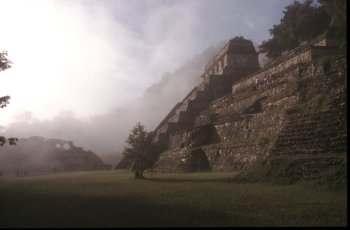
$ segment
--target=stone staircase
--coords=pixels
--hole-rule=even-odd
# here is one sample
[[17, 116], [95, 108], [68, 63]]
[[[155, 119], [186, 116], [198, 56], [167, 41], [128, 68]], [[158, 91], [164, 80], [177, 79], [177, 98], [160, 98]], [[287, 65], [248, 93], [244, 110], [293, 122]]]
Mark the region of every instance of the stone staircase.
[[177, 153], [170, 153], [163, 156], [162, 155], [159, 161], [158, 161], [154, 167], [153, 166], [152, 172], [162, 172], [169, 173], [174, 172], [176, 171], [176, 167], [183, 162], [184, 157], [185, 159], [185, 154], [176, 152]]
[[334, 153], [343, 153], [347, 151], [347, 125], [346, 109], [343, 104], [342, 106], [334, 107], [327, 111], [313, 114], [300, 114], [291, 116], [285, 127], [279, 135], [271, 151], [271, 155], [296, 154], [311, 154]]

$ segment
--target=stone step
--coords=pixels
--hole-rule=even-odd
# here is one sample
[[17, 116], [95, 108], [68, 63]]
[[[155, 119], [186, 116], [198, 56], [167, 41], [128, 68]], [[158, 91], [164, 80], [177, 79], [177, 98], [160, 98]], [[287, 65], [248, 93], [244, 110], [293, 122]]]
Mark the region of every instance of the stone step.
[[164, 156], [159, 160], [153, 169], [153, 171], [158, 172], [174, 172], [175, 169], [178, 164], [180, 164], [184, 156], [183, 154], [169, 154], [171, 155]]
[[278, 138], [275, 142], [275, 146], [280, 145], [299, 144], [311, 144], [315, 143], [316, 144], [321, 143], [325, 143], [329, 144], [334, 143], [346, 143], [346, 135], [345, 137], [342, 135], [338, 135], [340, 136], [316, 136], [312, 137], [308, 136], [296, 136], [282, 137], [278, 137]]
[[[289, 128], [296, 127], [294, 128], [303, 127], [313, 127], [317, 126], [322, 127], [335, 125], [339, 126], [343, 126], [344, 123], [342, 122], [346, 121], [346, 118], [329, 117], [328, 119], [322, 119], [318, 120], [311, 118], [303, 120], [296, 120], [292, 119], [289, 123], [293, 123], [293, 126], [291, 127], [287, 127]], [[313, 120], [310, 120], [311, 119]]]
[[347, 150], [347, 146], [341, 146], [327, 147], [323, 147], [323, 148], [319, 146], [314, 147], [310, 147], [306, 148], [293, 146], [294, 147], [275, 147], [271, 149], [271, 151], [272, 153], [280, 155], [285, 154], [316, 154], [338, 152], [346, 152]]
[[312, 144], [325, 143], [329, 144], [337, 142], [341, 143], [344, 142], [345, 138], [340, 137], [342, 136], [328, 137], [313, 137], [311, 138], [306, 136], [304, 137], [300, 136], [302, 137], [297, 137], [291, 138], [283, 137], [276, 140], [275, 145], [298, 144]]
[[347, 133], [346, 120], [346, 116], [344, 116], [344, 112], [340, 112], [336, 115], [337, 110], [330, 110], [332, 111], [323, 112], [318, 114], [306, 115], [296, 115], [290, 119], [285, 128], [281, 132], [275, 142], [271, 152], [277, 155], [302, 154], [316, 154], [336, 152], [343, 152], [347, 150]]
[[278, 137], [278, 138], [275, 142], [276, 145], [280, 144], [301, 143], [301, 144], [306, 143], [325, 143], [342, 142], [346, 141], [347, 136], [346, 138], [345, 132], [343, 135], [328, 135], [320, 136], [322, 135], [316, 136], [318, 135], [312, 136], [311, 135], [307, 136], [300, 135], [298, 136], [286, 136]]

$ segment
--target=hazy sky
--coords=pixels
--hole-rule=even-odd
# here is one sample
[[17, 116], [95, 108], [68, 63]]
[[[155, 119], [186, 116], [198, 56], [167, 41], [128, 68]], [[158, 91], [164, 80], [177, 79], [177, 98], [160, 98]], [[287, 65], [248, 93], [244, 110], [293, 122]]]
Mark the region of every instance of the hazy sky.
[[9, 58], [13, 61], [13, 67], [1, 73], [0, 96], [11, 95], [10, 105], [0, 111], [0, 125], [5, 126], [10, 122], [20, 119], [25, 119], [29, 112], [37, 119], [51, 119], [63, 111], [72, 110], [76, 117], [88, 119], [92, 115], [105, 113], [142, 95], [146, 88], [159, 81], [164, 72], [171, 72], [207, 47], [223, 40], [227, 40], [237, 35], [242, 35], [258, 44], [269, 37], [268, 29], [279, 22], [283, 9], [293, 0], [124, 0], [93, 0], [87, 1], [67, 0], [63, 1], [37, 0], [0, 0], [0, 50], [7, 50]]

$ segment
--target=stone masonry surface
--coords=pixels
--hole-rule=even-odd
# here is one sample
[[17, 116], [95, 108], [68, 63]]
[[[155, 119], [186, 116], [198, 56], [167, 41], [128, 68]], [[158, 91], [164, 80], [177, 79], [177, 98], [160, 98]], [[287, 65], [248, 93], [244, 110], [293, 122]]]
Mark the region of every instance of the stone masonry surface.
[[[154, 171], [173, 172], [192, 153], [199, 150], [204, 154], [213, 170], [220, 171], [230, 171], [238, 169], [246, 169], [259, 160], [274, 156], [289, 154], [318, 154], [343, 153], [347, 151], [346, 108], [346, 74], [340, 71], [330, 72], [326, 70], [323, 64], [314, 61], [324, 57], [337, 54], [337, 50], [325, 37], [321, 36], [300, 46], [267, 65], [262, 69], [258, 70], [257, 55], [251, 42], [240, 37], [233, 38], [206, 66], [202, 83], [197, 87], [181, 102], [177, 104], [174, 108], [155, 130], [157, 134], [154, 141], [160, 143], [171, 152], [161, 157], [160, 161], [155, 165]], [[320, 111], [304, 112], [302, 106], [311, 99], [320, 98], [319, 102], [325, 104]], [[329, 94], [327, 100], [321, 96]]]

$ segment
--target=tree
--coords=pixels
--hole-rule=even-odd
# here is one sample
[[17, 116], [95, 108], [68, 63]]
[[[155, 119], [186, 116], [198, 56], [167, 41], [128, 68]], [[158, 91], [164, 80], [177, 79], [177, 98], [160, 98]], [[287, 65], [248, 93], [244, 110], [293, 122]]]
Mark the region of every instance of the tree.
[[[6, 51], [2, 51], [1, 53], [0, 51], [0, 72], [5, 70], [11, 68], [12, 61], [7, 58], [7, 53]], [[2, 96], [4, 97], [0, 97], [0, 108], [4, 108], [10, 102], [8, 102], [10, 98], [9, 96]]]
[[133, 128], [126, 141], [129, 147], [125, 147], [123, 153], [124, 157], [132, 161], [131, 169], [135, 174], [135, 178], [143, 179], [143, 172], [147, 169], [151, 168], [155, 163], [158, 159], [160, 154], [160, 151], [158, 147], [155, 143], [151, 143], [154, 136], [154, 132], [147, 133], [144, 126], [139, 121]]
[[298, 46], [302, 42], [307, 41], [325, 32], [326, 29], [331, 20], [330, 16], [323, 7], [312, 4], [313, 0], [305, 0], [304, 4], [296, 1], [289, 5], [285, 8], [284, 15], [279, 24], [274, 26], [269, 31], [273, 38], [263, 42], [259, 47], [260, 48], [260, 52], [265, 53], [268, 58], [276, 58], [281, 55], [283, 51], [290, 50]]
[[346, 33], [347, 25], [347, 13], [346, 9], [347, 5], [346, 0], [318, 0], [321, 7], [325, 8], [324, 9], [331, 18], [331, 20], [326, 30], [327, 36], [335, 40], [341, 49], [342, 50], [346, 53], [347, 45], [347, 37]]
[[[6, 51], [2, 51], [1, 53], [0, 51], [0, 72], [10, 68], [11, 68], [12, 61], [7, 58], [7, 53]], [[7, 138], [3, 136], [0, 136], [0, 146], [2, 146], [8, 141], [10, 145], [15, 145], [18, 140], [17, 138]], [[10, 96], [2, 96], [4, 97], [0, 97], [0, 108], [4, 108], [9, 102]]]

